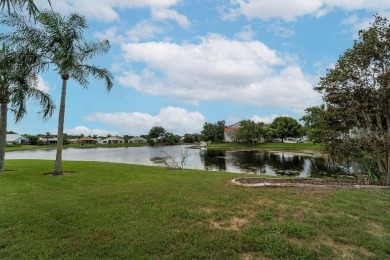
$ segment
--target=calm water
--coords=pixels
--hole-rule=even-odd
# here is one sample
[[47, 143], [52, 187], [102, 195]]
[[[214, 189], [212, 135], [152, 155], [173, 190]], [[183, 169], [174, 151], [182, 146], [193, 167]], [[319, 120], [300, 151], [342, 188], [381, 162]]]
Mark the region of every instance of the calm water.
[[[320, 157], [310, 157], [284, 152], [273, 153], [265, 151], [210, 151], [203, 149], [188, 149], [188, 159], [185, 168], [192, 169], [200, 169], [241, 173], [243, 172], [248, 173], [272, 175], [289, 175], [303, 177], [317, 177], [329, 171], [324, 158]], [[160, 163], [154, 163], [150, 158], [162, 157], [164, 152], [179, 159], [179, 155], [182, 150], [191, 146], [178, 146], [150, 147], [152, 146], [136, 147], [106, 148], [92, 148], [84, 149], [68, 148], [63, 150], [63, 160], [90, 161], [97, 161], [147, 165], [163, 165]], [[38, 150], [7, 152], [6, 159], [38, 159], [55, 160], [55, 149], [50, 150]]]

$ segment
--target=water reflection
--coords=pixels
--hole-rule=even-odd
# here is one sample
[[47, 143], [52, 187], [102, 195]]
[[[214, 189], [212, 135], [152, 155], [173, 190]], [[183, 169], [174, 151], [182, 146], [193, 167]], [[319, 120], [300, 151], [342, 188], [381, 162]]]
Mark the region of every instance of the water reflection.
[[[240, 172], [281, 176], [286, 175], [304, 177], [321, 177], [332, 173], [332, 170], [323, 157], [312, 157], [284, 152], [252, 151], [215, 151], [203, 149], [188, 149], [188, 161], [184, 168], [197, 169], [201, 169], [217, 171]], [[158, 165], [163, 166], [163, 163], [156, 163], [150, 160], [151, 158], [161, 156], [163, 151], [172, 155], [179, 150], [189, 148], [189, 146], [180, 145], [178, 146], [150, 147], [152, 146], [138, 147], [102, 148], [76, 149], [72, 148], [63, 149], [63, 160], [70, 160], [93, 161], [113, 162], [148, 165]], [[54, 160], [55, 156], [55, 150], [47, 150], [6, 152], [6, 159], [43, 159]]]
[[214, 170], [234, 172], [240, 172], [269, 175], [280, 176], [318, 177], [324, 177], [335, 172], [330, 168], [326, 160], [321, 157], [313, 157], [298, 155], [286, 152], [251, 151], [215, 151], [203, 150], [199, 152], [201, 160], [206, 170]]

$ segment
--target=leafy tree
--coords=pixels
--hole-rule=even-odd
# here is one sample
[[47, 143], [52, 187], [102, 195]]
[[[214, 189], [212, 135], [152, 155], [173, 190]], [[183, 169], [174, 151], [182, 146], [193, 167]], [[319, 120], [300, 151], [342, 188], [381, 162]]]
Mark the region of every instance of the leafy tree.
[[165, 135], [166, 134], [166, 130], [162, 127], [158, 126], [154, 126], [156, 127], [152, 127], [149, 131], [149, 134], [148, 134], [150, 138], [157, 138]]
[[225, 121], [219, 121], [215, 123], [208, 123], [206, 122], [203, 127], [203, 130], [201, 131], [202, 139], [206, 141], [219, 142], [223, 142], [224, 138], [224, 135]]
[[326, 113], [324, 104], [320, 106], [310, 107], [305, 109], [305, 114], [300, 120], [304, 122], [304, 128], [306, 128], [306, 134], [308, 135], [308, 139], [316, 143], [321, 143], [325, 141], [325, 137], [327, 126], [327, 124], [325, 118], [325, 113]]
[[183, 141], [186, 143], [194, 143], [195, 141], [195, 135], [191, 134], [185, 134], [184, 137]]
[[97, 42], [90, 42], [85, 40], [84, 35], [84, 31], [87, 27], [86, 19], [84, 17], [74, 13], [67, 17], [63, 17], [59, 14], [52, 11], [46, 11], [40, 13], [37, 17], [36, 21], [33, 22], [13, 14], [5, 18], [3, 22], [15, 30], [7, 34], [5, 38], [11, 42], [21, 44], [27, 47], [33, 46], [34, 50], [36, 67], [42, 70], [47, 70], [50, 66], [54, 66], [62, 81], [62, 90], [59, 110], [58, 127], [58, 137], [56, 157], [54, 172], [55, 175], [62, 174], [62, 157], [63, 135], [66, 93], [68, 79], [75, 79], [82, 87], [87, 88], [89, 82], [87, 77], [91, 75], [98, 79], [104, 79], [106, 88], [109, 91], [112, 87], [112, 74], [106, 69], [85, 63], [89, 60], [100, 54], [107, 53], [110, 47], [108, 40]]
[[283, 143], [286, 137], [298, 137], [300, 133], [299, 131], [301, 127], [297, 120], [287, 116], [281, 116], [274, 119], [270, 126], [274, 131], [276, 137], [281, 138]]
[[[25, 115], [27, 113], [26, 104], [27, 99], [32, 98], [36, 99], [42, 108], [41, 114], [43, 119], [48, 119], [52, 114], [55, 106], [50, 96], [37, 88], [37, 76], [33, 70], [25, 59], [24, 50], [18, 50], [18, 43], [14, 45], [9, 45], [3, 44], [0, 50], [0, 134], [0, 172], [4, 172], [4, 164], [6, 140], [7, 120], [8, 122], [7, 113], [9, 104], [10, 108], [14, 114], [15, 122], [19, 122]], [[14, 46], [11, 51], [11, 46]]]
[[175, 144], [179, 143], [180, 139], [180, 136], [176, 135], [173, 134], [168, 132], [168, 133], [165, 134], [165, 138], [164, 141], [169, 144]]
[[241, 121], [240, 122], [240, 127], [236, 134], [236, 139], [241, 141], [242, 142], [246, 142], [253, 143], [257, 141], [262, 135], [263, 133], [263, 129], [261, 124], [256, 124], [254, 121], [250, 120], [243, 120]]
[[382, 173], [382, 183], [390, 184], [390, 61], [390, 23], [386, 18], [376, 15], [373, 23], [366, 29], [359, 31], [359, 40], [354, 43], [352, 47], [343, 53], [338, 60], [333, 69], [328, 70], [326, 76], [322, 77], [317, 88], [323, 95], [326, 110], [325, 119], [328, 126], [326, 145], [326, 150], [333, 159], [341, 163], [347, 160], [353, 160], [363, 156], [375, 160], [377, 169]]
[[32, 145], [38, 145], [39, 137], [35, 135], [24, 134], [23, 136], [25, 136], [28, 140], [29, 138], [29, 144]]

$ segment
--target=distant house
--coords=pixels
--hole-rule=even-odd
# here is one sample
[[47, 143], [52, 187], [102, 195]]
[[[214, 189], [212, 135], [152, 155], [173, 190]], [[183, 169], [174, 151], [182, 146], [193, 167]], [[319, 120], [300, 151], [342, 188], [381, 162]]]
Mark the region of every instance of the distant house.
[[78, 141], [79, 144], [96, 144], [97, 142], [97, 140], [91, 137], [86, 136], [88, 137], [79, 138]]
[[6, 137], [6, 143], [7, 145], [16, 144], [27, 144], [29, 143], [29, 139], [21, 135], [17, 134], [7, 134]]
[[55, 137], [48, 137], [50, 138], [43, 137], [39, 137], [39, 141], [41, 141], [46, 144], [57, 144], [57, 138]]
[[135, 137], [130, 139], [129, 138], [128, 143], [147, 143], [147, 139], [140, 137]]
[[125, 143], [125, 139], [124, 139], [120, 137], [107, 137], [109, 138], [102, 139], [100, 143], [103, 144], [118, 144]]
[[79, 139], [77, 138], [72, 138], [74, 139], [69, 139], [69, 143], [72, 144], [78, 144], [79, 143]]
[[227, 142], [237, 142], [236, 135], [237, 131], [241, 128], [240, 123], [236, 123], [236, 124], [229, 126], [225, 127], [224, 130], [224, 141]]

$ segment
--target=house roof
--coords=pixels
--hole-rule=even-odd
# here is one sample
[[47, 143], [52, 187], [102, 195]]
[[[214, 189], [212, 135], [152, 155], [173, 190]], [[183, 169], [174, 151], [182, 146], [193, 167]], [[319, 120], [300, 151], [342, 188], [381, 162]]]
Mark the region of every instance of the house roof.
[[28, 140], [27, 138], [19, 134], [6, 134], [6, 141], [9, 142], [15, 141], [20, 138], [22, 138], [26, 140]]
[[84, 141], [90, 140], [93, 141], [97, 140], [91, 137], [87, 136], [88, 137], [84, 137], [77, 140]]
[[241, 127], [240, 123], [236, 123], [236, 124], [229, 126], [228, 126], [224, 128], [224, 132], [229, 132], [231, 131], [240, 129]]
[[148, 140], [142, 137], [134, 137], [128, 140]]
[[102, 140], [125, 140], [123, 138], [119, 137], [108, 137], [106, 138]]

